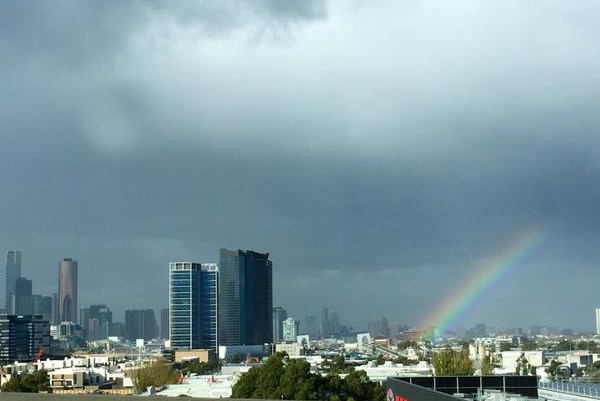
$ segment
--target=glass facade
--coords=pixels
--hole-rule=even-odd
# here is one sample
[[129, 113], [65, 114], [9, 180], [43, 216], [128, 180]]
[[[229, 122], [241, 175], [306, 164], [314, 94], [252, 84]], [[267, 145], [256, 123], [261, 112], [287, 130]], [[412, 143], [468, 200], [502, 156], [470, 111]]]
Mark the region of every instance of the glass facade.
[[224, 345], [257, 345], [273, 342], [272, 269], [272, 263], [269, 259], [269, 253], [263, 254], [249, 250], [247, 251], [220, 249], [219, 280], [219, 344]]
[[217, 316], [218, 266], [214, 264], [205, 264], [189, 262], [172, 262], [169, 266], [169, 337], [171, 341], [171, 347], [178, 349], [184, 349], [217, 348]]

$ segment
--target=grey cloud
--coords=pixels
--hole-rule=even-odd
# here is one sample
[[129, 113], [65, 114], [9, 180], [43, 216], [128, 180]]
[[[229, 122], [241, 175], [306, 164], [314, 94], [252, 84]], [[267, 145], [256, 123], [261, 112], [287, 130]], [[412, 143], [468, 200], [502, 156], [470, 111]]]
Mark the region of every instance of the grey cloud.
[[[561, 305], [546, 294], [529, 294], [528, 284], [537, 276], [541, 287], [561, 284], [552, 275], [571, 265], [579, 286], [593, 288], [598, 233], [598, 129], [597, 29], [584, 14], [592, 5], [561, 7], [546, 1], [541, 15], [519, 2], [510, 3], [515, 9], [492, 2], [447, 7], [436, 2], [370, 2], [348, 8], [323, 2], [122, 2], [2, 3], [0, 11], [0, 50], [12, 58], [1, 62], [4, 96], [0, 97], [0, 117], [5, 154], [0, 159], [0, 177], [7, 195], [0, 198], [0, 243], [22, 248], [31, 259], [30, 271], [45, 278], [47, 292], [54, 283], [55, 260], [68, 255], [80, 260], [82, 285], [92, 286], [95, 271], [106, 271], [97, 288], [142, 278], [144, 287], [134, 289], [141, 298], [152, 287], [154, 308], [164, 306], [166, 261], [182, 258], [215, 261], [219, 247], [248, 248], [271, 252], [276, 268], [276, 300], [301, 315], [331, 303], [357, 324], [372, 315], [372, 298], [390, 319], [412, 323], [442, 300], [448, 287], [461, 285], [479, 259], [495, 253], [508, 239], [532, 225], [556, 227], [556, 238], [489, 299], [499, 301], [517, 292], [533, 302], [538, 296], [560, 310]], [[316, 20], [319, 24], [293, 31], [298, 40], [284, 43], [253, 42], [254, 29], [275, 24], [277, 29]], [[497, 319], [509, 322], [519, 306], [507, 301]], [[584, 309], [563, 319], [565, 324], [587, 325]], [[172, 29], [163, 43], [151, 42], [168, 24]], [[100, 292], [90, 292], [88, 302], [107, 302]], [[489, 303], [470, 319], [483, 318], [493, 305]], [[305, 300], [309, 288], [323, 295]], [[555, 314], [539, 311], [544, 324]], [[131, 37], [139, 45], [125, 46]], [[118, 287], [109, 296], [119, 299]]]
[[237, 0], [215, 1], [184, 0], [177, 2], [157, 0], [144, 1], [134, 0], [90, 0], [86, 1], [62, 0], [51, 2], [19, 1], [9, 0], [0, 4], [0, 50], [5, 54], [4, 63], [32, 58], [42, 58], [58, 61], [72, 67], [81, 63], [104, 63], [112, 61], [132, 45], [137, 37], [142, 37], [150, 31], [168, 39], [171, 19], [195, 29], [199, 34], [215, 38], [251, 24], [259, 24], [255, 29], [325, 18], [327, 14], [327, 0], [296, 1], [292, 0], [274, 1], [270, 0], [250, 1]]

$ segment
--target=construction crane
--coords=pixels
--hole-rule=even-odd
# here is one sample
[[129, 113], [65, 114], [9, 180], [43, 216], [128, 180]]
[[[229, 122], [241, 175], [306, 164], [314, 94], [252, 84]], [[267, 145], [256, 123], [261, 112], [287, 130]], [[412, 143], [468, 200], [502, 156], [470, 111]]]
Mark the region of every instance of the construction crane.
[[33, 361], [31, 362], [35, 363], [39, 362], [40, 358], [44, 355], [45, 351], [44, 347], [43, 347], [41, 348], [40, 348], [33, 359]]

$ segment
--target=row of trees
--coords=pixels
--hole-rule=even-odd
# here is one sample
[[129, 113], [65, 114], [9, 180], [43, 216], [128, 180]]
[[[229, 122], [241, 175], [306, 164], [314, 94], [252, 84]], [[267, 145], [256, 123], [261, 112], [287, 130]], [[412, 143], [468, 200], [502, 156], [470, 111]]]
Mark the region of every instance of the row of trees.
[[49, 390], [50, 386], [48, 375], [45, 370], [38, 370], [31, 373], [22, 375], [12, 375], [11, 379], [6, 382], [1, 388], [2, 392], [28, 392], [32, 393], [45, 392]]
[[329, 372], [326, 376], [310, 373], [310, 363], [303, 360], [295, 359], [289, 359], [286, 353], [276, 353], [270, 357], [266, 364], [252, 368], [239, 379], [232, 389], [232, 398], [239, 398], [306, 400], [353, 401], [383, 401], [385, 397], [384, 389], [380, 384], [371, 382], [364, 371], [352, 371], [343, 378], [337, 373], [346, 369], [341, 359], [334, 359], [329, 366]]

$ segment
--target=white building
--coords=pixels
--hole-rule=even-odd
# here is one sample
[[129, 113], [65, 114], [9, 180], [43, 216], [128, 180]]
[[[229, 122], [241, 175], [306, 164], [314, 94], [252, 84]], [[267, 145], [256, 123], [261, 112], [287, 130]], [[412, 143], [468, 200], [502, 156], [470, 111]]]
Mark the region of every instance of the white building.
[[423, 361], [416, 365], [411, 365], [405, 366], [401, 364], [395, 364], [390, 361], [386, 361], [383, 365], [377, 366], [376, 361], [371, 361], [364, 365], [358, 366], [355, 370], [364, 370], [371, 381], [381, 381], [385, 380], [389, 377], [398, 376], [432, 376], [432, 369], [427, 363]]
[[297, 337], [299, 334], [299, 321], [291, 317], [289, 317], [283, 321], [283, 341], [296, 341]]
[[501, 351], [502, 357], [502, 368], [514, 372], [520, 359], [525, 358], [530, 366], [539, 367], [544, 364], [544, 351]]

